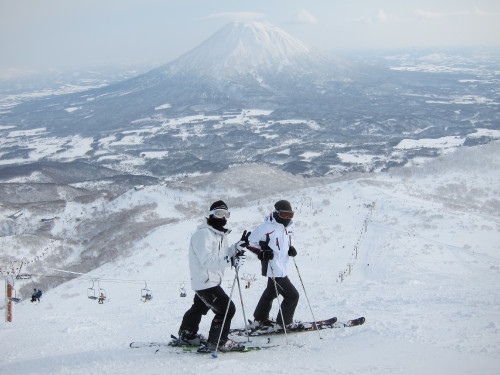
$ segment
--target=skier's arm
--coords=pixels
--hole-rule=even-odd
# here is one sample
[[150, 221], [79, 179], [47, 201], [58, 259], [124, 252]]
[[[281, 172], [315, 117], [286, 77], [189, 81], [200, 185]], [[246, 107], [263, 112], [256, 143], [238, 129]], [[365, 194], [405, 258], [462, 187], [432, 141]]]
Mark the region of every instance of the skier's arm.
[[253, 231], [251, 233], [248, 239], [249, 241], [248, 250], [249, 250], [255, 254], [258, 255], [262, 250], [259, 244], [260, 241], [265, 239], [264, 233], [265, 231], [263, 227], [259, 226]]
[[258, 256], [259, 260], [268, 260], [273, 259], [274, 253], [272, 249], [268, 246], [269, 240], [269, 234], [271, 233], [266, 233], [266, 228], [263, 226], [259, 226], [255, 231], [251, 233], [249, 239], [250, 245], [249, 243], [248, 249]]

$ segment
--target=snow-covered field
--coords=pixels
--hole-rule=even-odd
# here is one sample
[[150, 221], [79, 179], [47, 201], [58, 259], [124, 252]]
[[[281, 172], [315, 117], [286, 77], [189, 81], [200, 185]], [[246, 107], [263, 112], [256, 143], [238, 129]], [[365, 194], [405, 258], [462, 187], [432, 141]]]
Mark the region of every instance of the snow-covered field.
[[[248, 193], [237, 184], [213, 189], [175, 192], [185, 207], [194, 206], [192, 215], [155, 230], [146, 238], [134, 244], [132, 255], [119, 258], [93, 271], [45, 292], [40, 304], [25, 300], [15, 306], [13, 323], [0, 322], [0, 374], [298, 374], [500, 374], [500, 205], [499, 142], [487, 145], [473, 148], [463, 148], [423, 165], [385, 174], [367, 175], [338, 182], [317, 180], [315, 186], [292, 189], [278, 195], [267, 194], [256, 200], [247, 200]], [[193, 296], [189, 283], [187, 252], [189, 237], [202, 218], [197, 206], [220, 198], [226, 200], [233, 212], [229, 223], [233, 230], [230, 240], [237, 241], [243, 230], [254, 228], [271, 209], [274, 201], [283, 198], [290, 200], [296, 212], [296, 259], [315, 316], [319, 319], [336, 316], [341, 320], [365, 316], [366, 324], [358, 327], [288, 335], [272, 337], [271, 342], [280, 346], [261, 352], [223, 354], [216, 359], [202, 355], [156, 353], [154, 348], [129, 349], [130, 341], [164, 341], [177, 332], [183, 314], [190, 306]], [[266, 281], [259, 274], [260, 263], [250, 254], [240, 273], [243, 286], [250, 280], [250, 287], [241, 289], [246, 315], [249, 319]], [[177, 209], [157, 188], [148, 187], [131, 193], [121, 204], [130, 204], [130, 199], [157, 200], [159, 217], [166, 217]], [[288, 273], [302, 296], [295, 317], [299, 320], [311, 320], [311, 314], [296, 270], [292, 261]], [[91, 287], [105, 289], [107, 300], [101, 305], [87, 297]], [[233, 295], [237, 308], [232, 326], [243, 326], [243, 315], [237, 288]], [[68, 273], [47, 269], [41, 260], [36, 273], [53, 277], [66, 277]], [[228, 268], [223, 286], [228, 292], [234, 278], [234, 271]], [[154, 296], [151, 302], [141, 302], [141, 290], [147, 286]], [[202, 321], [201, 332], [207, 334], [212, 316], [210, 312]], [[31, 280], [16, 280], [17, 289]], [[188, 298], [179, 297], [183, 286]], [[257, 345], [267, 338], [252, 339]]]

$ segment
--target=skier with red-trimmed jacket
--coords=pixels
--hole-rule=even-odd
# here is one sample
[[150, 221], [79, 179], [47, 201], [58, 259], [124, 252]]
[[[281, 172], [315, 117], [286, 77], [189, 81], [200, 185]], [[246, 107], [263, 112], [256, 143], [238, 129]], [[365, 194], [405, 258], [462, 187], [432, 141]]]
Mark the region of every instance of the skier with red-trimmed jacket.
[[[250, 233], [248, 250], [254, 252], [262, 262], [262, 274], [267, 277], [267, 285], [254, 311], [255, 325], [260, 327], [271, 326], [276, 324], [287, 329], [293, 329], [300, 328], [301, 323], [294, 323], [293, 317], [299, 298], [298, 292], [287, 276], [289, 258], [298, 255], [294, 245], [295, 225], [292, 219], [294, 215], [290, 202], [286, 200], [280, 200], [275, 203], [273, 212], [266, 217], [264, 223], [260, 225]], [[278, 292], [283, 299], [275, 322], [270, 319], [269, 314]]]

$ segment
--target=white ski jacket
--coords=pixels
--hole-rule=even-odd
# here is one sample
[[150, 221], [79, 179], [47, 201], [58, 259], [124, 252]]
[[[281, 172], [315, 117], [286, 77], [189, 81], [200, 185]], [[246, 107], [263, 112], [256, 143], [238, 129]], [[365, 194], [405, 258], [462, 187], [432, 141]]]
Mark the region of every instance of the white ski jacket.
[[274, 277], [283, 277], [287, 276], [289, 255], [288, 254], [289, 249], [292, 245], [294, 240], [295, 228], [294, 222], [292, 220], [287, 227], [275, 220], [272, 213], [266, 217], [265, 222], [252, 231], [249, 237], [249, 247], [260, 249], [259, 241], [266, 241], [267, 235], [269, 235], [269, 247], [273, 250], [274, 258], [269, 261], [267, 268], [267, 277], [273, 277], [273, 270], [274, 272]]
[[191, 285], [193, 290], [202, 290], [217, 286], [221, 284], [224, 274], [225, 268], [231, 266], [231, 257], [235, 256], [236, 252], [236, 248], [235, 244], [228, 246], [228, 241], [227, 236], [230, 232], [230, 230], [224, 233], [208, 225], [206, 219], [197, 229], [191, 238], [189, 250], [189, 263], [191, 278]]

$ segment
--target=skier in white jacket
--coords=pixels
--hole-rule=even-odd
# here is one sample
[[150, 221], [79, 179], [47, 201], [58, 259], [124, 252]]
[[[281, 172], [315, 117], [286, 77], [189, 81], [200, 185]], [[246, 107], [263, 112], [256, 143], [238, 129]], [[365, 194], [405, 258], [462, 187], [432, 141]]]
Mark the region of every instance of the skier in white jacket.
[[277, 292], [282, 296], [283, 300], [277, 315], [276, 323], [289, 329], [300, 328], [300, 323], [293, 323], [293, 317], [299, 298], [299, 293], [287, 277], [289, 256], [297, 256], [297, 251], [293, 245], [295, 230], [295, 226], [292, 220], [294, 213], [290, 203], [286, 200], [281, 200], [275, 203], [273, 212], [265, 218], [265, 222], [257, 227], [250, 235], [248, 249], [256, 254], [262, 262], [262, 274], [268, 278], [267, 286], [260, 299], [254, 312], [255, 321], [258, 326], [269, 326], [275, 323], [268, 318], [271, 310], [273, 301], [277, 296]]
[[[230, 232], [225, 226], [230, 215], [227, 205], [221, 200], [211, 204], [209, 215], [197, 229], [191, 238], [189, 249], [189, 263], [192, 288], [195, 292], [193, 304], [189, 310], [185, 313], [179, 331], [179, 339], [186, 344], [205, 344], [204, 349], [215, 350], [219, 344], [218, 350], [222, 351], [231, 350], [240, 350], [244, 348], [228, 339], [231, 321], [235, 313], [235, 305], [229, 298], [220, 285], [223, 279], [225, 268], [230, 266], [241, 267], [244, 262], [244, 254], [250, 233], [244, 232], [241, 240], [229, 247], [227, 236]], [[207, 314], [210, 309], [215, 313], [210, 329], [208, 338], [205, 343], [203, 336], [198, 334], [199, 326], [202, 316]], [[223, 327], [224, 315], [226, 319]]]

